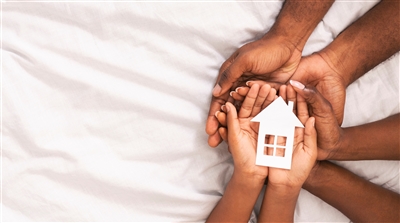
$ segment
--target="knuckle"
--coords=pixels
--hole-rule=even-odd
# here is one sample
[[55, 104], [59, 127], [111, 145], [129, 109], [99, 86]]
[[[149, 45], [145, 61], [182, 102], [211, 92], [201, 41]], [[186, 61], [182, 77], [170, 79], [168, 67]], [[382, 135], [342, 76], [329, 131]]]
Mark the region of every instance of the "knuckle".
[[223, 83], [227, 81], [230, 77], [230, 73], [228, 69], [227, 69], [221, 73], [221, 75], [219, 83]]

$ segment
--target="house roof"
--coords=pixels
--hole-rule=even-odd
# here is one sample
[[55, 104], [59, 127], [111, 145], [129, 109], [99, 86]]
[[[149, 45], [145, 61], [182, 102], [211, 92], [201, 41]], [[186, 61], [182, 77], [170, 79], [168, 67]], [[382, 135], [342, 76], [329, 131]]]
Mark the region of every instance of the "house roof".
[[250, 121], [257, 122], [265, 122], [271, 124], [283, 126], [287, 126], [288, 125], [296, 127], [304, 127], [303, 125], [294, 113], [293, 113], [291, 104], [287, 105], [285, 101], [284, 101], [282, 97], [278, 97], [277, 99], [273, 101], [270, 105], [263, 110]]

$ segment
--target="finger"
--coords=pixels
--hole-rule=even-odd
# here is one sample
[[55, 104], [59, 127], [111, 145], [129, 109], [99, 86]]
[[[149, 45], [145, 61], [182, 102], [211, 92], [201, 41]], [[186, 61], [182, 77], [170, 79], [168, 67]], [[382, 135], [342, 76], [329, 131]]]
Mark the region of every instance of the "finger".
[[224, 111], [222, 112], [227, 113], [226, 106], [225, 104], [221, 106], [221, 111]]
[[213, 90], [213, 95], [217, 97], [227, 92], [232, 86], [235, 81], [246, 71], [247, 61], [239, 57], [237, 57], [227, 68], [220, 73], [219, 77], [219, 81], [215, 86]]
[[309, 117], [309, 115], [307, 103], [305, 99], [299, 94], [297, 94], [297, 108], [296, 110], [297, 114], [296, 114], [298, 118], [304, 126]]
[[257, 97], [252, 111], [251, 116], [252, 117], [256, 116], [257, 114], [261, 112], [263, 103], [264, 103], [271, 89], [271, 86], [267, 84], [264, 84], [260, 89]]
[[229, 95], [228, 92], [220, 97], [212, 97], [210, 105], [210, 107], [207, 120], [206, 123], [206, 133], [209, 135], [213, 135], [217, 132], [218, 128], [218, 121], [215, 116], [215, 113], [220, 110], [221, 106], [225, 104], [227, 99], [228, 99]]
[[219, 134], [224, 141], [227, 142], [228, 136], [228, 132], [227, 128], [223, 127], [220, 127], [218, 130]]
[[[240, 131], [240, 127], [238, 118], [236, 109], [235, 109], [234, 105], [228, 102], [226, 103], [227, 117], [227, 126], [229, 130], [229, 133], [236, 134]], [[229, 138], [229, 135], [228, 136]]]
[[222, 74], [231, 64], [234, 60], [236, 52], [230, 56], [221, 66], [219, 70], [219, 73], [214, 87], [212, 91], [213, 93], [211, 94], [215, 97], [217, 97], [223, 94], [224, 93], [218, 93], [220, 92], [220, 88], [219, 84], [218, 84], [221, 78]]
[[315, 116], [326, 117], [334, 116], [333, 114], [333, 110], [331, 104], [319, 93], [315, 87], [309, 86], [305, 87], [304, 85], [299, 82], [292, 80], [290, 80], [291, 85], [293, 86], [295, 91], [303, 97], [309, 106], [309, 115]]
[[239, 87], [235, 89], [235, 92], [244, 97], [247, 95], [250, 89], [250, 87]]
[[[221, 66], [219, 70], [219, 74], [223, 73], [232, 63], [234, 60], [237, 54], [237, 52], [234, 52]], [[218, 83], [220, 79], [220, 74], [219, 76], [216, 83]]]
[[219, 133], [220, 132], [217, 132], [212, 135], [209, 135], [208, 140], [208, 142], [209, 146], [214, 148], [215, 147], [219, 145], [222, 141], [222, 139]]
[[210, 104], [210, 108], [208, 117], [206, 123], [206, 132], [209, 136], [208, 141], [209, 146], [214, 147], [218, 146], [222, 141], [221, 137], [220, 137], [218, 132], [219, 123], [217, 119], [214, 114], [215, 114], [215, 112], [220, 110], [221, 105], [225, 103], [225, 102], [224, 98], [228, 96], [228, 94], [224, 95], [220, 98], [213, 97]]
[[310, 117], [307, 121], [305, 125], [304, 136], [304, 145], [303, 150], [304, 148], [305, 152], [311, 155], [316, 159], [317, 153], [317, 133], [315, 127], [315, 119], [314, 117]]
[[294, 114], [298, 113], [296, 111], [297, 107], [295, 106], [297, 106], [296, 97], [297, 93], [296, 92], [291, 85], [287, 85], [286, 92], [287, 99], [288, 103], [289, 101], [293, 102], [293, 110]]
[[226, 114], [223, 112], [217, 111], [215, 114], [216, 117], [220, 125], [221, 126], [226, 127], [227, 125], [226, 118]]
[[271, 87], [277, 89], [275, 90], [279, 90], [280, 86], [284, 85], [284, 84], [276, 82], [260, 80], [250, 80], [252, 81], [248, 81], [247, 80], [246, 85], [250, 87], [254, 84], [257, 84], [261, 86], [267, 84], [269, 84]]
[[239, 94], [235, 91], [231, 91], [230, 94], [230, 95], [234, 100], [239, 101], [243, 101], [245, 97], [246, 96], [243, 96]]
[[262, 106], [262, 110], [263, 109], [265, 108], [275, 100], [277, 95], [275, 94], [277, 93], [276, 89], [272, 88], [271, 88], [269, 93], [267, 97]]
[[260, 86], [256, 84], [251, 87], [246, 97], [243, 102], [241, 107], [239, 111], [239, 118], [248, 118], [251, 114], [257, 97], [259, 90]]
[[281, 87], [280, 85], [279, 92], [279, 96], [283, 98], [285, 102], [287, 102], [286, 97], [287, 99], [286, 94], [286, 90], [287, 86], [286, 85], [282, 85]]

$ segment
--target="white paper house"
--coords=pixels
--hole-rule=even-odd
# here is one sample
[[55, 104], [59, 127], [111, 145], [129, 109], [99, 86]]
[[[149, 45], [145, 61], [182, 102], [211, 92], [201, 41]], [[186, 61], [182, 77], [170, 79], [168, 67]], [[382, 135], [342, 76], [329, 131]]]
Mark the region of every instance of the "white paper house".
[[[293, 112], [293, 102], [289, 101], [288, 106], [285, 102], [282, 97], [278, 97], [278, 98], [251, 120], [251, 121], [260, 123], [259, 128], [257, 147], [256, 164], [257, 165], [267, 166], [279, 168], [290, 169], [291, 165], [295, 127], [304, 127]], [[278, 137], [282, 139], [286, 138], [286, 143], [278, 143]], [[266, 136], [269, 136], [270, 140], [266, 141]], [[271, 152], [267, 154], [267, 147]]]

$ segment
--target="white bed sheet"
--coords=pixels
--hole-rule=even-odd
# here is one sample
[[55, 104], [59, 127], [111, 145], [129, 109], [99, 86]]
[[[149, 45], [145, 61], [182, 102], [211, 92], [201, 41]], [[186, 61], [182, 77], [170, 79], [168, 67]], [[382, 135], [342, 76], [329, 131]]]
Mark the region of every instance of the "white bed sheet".
[[[6, 2], [2, 4], [2, 221], [204, 221], [220, 198], [232, 172], [232, 161], [224, 143], [215, 149], [209, 148], [204, 130], [212, 90], [220, 65], [238, 47], [263, 35], [273, 23], [283, 2], [130, 2], [41, 2]], [[376, 120], [399, 112], [399, 58], [398, 54], [361, 78], [348, 88], [346, 102], [344, 125], [349, 126]], [[375, 2], [336, 2], [310, 38], [304, 51], [305, 55], [323, 48], [344, 28], [374, 5]], [[399, 163], [386, 161], [339, 162], [340, 164], [373, 182], [399, 192]], [[302, 191], [296, 210], [295, 221], [312, 221], [349, 222], [345, 216], [306, 191]]]

